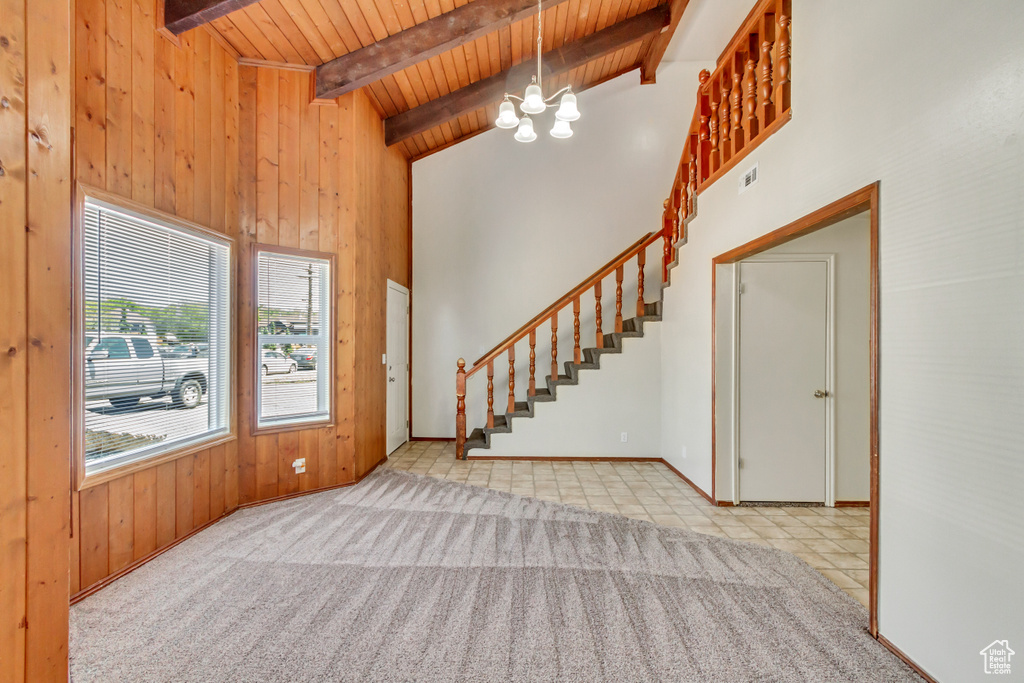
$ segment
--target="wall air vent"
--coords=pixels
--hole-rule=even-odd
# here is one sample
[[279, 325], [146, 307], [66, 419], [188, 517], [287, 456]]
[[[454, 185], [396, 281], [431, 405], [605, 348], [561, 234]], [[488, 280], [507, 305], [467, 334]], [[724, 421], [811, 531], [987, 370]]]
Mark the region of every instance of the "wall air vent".
[[741, 194], [752, 186], [758, 182], [758, 163], [753, 166], [740, 176], [739, 181], [738, 194]]

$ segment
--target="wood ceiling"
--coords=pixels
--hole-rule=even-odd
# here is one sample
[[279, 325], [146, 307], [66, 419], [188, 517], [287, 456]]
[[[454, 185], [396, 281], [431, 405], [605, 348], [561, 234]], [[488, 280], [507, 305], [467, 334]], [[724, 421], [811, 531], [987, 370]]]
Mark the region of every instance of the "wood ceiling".
[[[529, 82], [536, 48], [536, 0], [248, 0], [165, 0], [166, 30], [178, 34], [203, 24], [224, 45], [234, 51], [244, 63], [251, 60], [313, 71], [317, 67], [316, 92], [328, 98], [362, 85], [385, 123], [389, 144], [397, 144], [407, 157], [414, 160], [492, 127], [505, 86], [520, 90]], [[543, 0], [543, 51], [545, 62], [545, 93], [569, 84], [578, 92], [639, 67], [643, 82], [653, 82], [657, 67], [688, 0]]]

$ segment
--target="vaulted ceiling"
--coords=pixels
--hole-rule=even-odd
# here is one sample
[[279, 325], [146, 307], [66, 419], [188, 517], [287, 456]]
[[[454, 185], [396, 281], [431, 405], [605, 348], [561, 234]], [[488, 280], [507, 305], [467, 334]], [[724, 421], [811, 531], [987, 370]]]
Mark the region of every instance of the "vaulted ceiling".
[[[504, 91], [521, 93], [535, 69], [537, 0], [258, 0], [165, 0], [165, 28], [177, 34], [202, 25], [244, 62], [252, 60], [315, 72], [316, 96], [327, 99], [362, 86], [385, 122], [387, 143], [398, 145], [409, 159], [417, 158], [491, 128]], [[651, 82], [688, 0], [542, 0], [545, 93], [570, 84], [577, 92], [638, 68], [644, 82]]]

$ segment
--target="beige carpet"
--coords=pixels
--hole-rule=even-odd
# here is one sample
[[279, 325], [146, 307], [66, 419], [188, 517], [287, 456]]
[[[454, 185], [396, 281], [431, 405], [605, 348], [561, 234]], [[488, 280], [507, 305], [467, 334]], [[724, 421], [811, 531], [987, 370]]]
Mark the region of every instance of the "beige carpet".
[[913, 681], [920, 679], [866, 633], [867, 614], [859, 604], [793, 555], [765, 547], [392, 470], [382, 470], [355, 486], [238, 512], [72, 608], [71, 624], [72, 679], [77, 682], [166, 681]]

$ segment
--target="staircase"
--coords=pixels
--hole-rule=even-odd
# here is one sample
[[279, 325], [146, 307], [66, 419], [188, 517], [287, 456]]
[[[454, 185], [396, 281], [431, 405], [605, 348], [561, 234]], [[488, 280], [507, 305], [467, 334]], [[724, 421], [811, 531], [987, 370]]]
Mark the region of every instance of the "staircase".
[[[464, 359], [459, 359], [457, 374], [456, 454], [460, 458], [466, 459], [470, 450], [490, 448], [492, 434], [512, 432], [513, 418], [535, 418], [537, 404], [557, 401], [557, 387], [565, 385], [579, 385], [583, 370], [599, 370], [601, 355], [623, 353], [623, 339], [644, 337], [644, 323], [661, 321], [664, 290], [669, 284], [669, 273], [675, 265], [680, 242], [678, 214], [666, 211], [665, 227], [657, 233], [648, 233], [483, 356], [467, 372]], [[487, 423], [466, 435], [465, 395], [467, 379], [485, 368], [487, 375]], [[644, 272], [647, 248], [659, 241], [663, 242], [661, 280], [658, 299], [652, 303], [644, 299]], [[574, 329], [573, 359], [564, 361], [561, 373], [557, 360], [557, 332], [558, 312], [571, 305], [573, 309]], [[543, 379], [544, 386], [537, 387], [535, 350], [537, 330], [546, 323], [550, 323], [552, 345], [550, 371]], [[524, 400], [517, 400], [515, 393], [515, 343], [528, 338], [530, 347], [529, 386]], [[495, 414], [493, 385], [494, 361], [503, 354], [508, 354], [509, 372], [509, 393], [504, 413]], [[580, 317], [581, 297], [592, 290], [594, 296], [596, 333], [594, 345], [585, 348], [580, 346]], [[633, 317], [622, 319], [622, 286], [626, 264], [635, 259], [637, 266], [637, 297]], [[603, 333], [602, 281], [613, 273], [616, 281], [615, 314], [611, 332]]]

